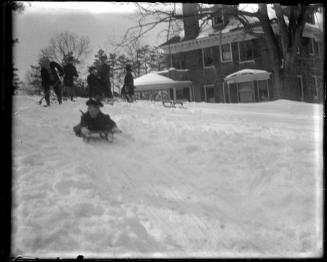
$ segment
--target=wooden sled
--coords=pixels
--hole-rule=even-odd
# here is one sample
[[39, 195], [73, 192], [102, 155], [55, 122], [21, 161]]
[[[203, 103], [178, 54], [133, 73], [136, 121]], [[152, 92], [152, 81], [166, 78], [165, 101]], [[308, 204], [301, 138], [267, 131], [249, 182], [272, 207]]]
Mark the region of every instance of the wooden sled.
[[114, 133], [112, 131], [104, 130], [99, 130], [95, 131], [91, 131], [89, 135], [86, 136], [82, 134], [82, 137], [84, 141], [88, 142], [92, 140], [105, 140], [111, 143], [113, 142], [114, 138]]
[[184, 104], [184, 102], [188, 101], [186, 100], [162, 100], [162, 103], [164, 107], [172, 108], [176, 108], [176, 105], [180, 105], [181, 108], [185, 108], [183, 104]]

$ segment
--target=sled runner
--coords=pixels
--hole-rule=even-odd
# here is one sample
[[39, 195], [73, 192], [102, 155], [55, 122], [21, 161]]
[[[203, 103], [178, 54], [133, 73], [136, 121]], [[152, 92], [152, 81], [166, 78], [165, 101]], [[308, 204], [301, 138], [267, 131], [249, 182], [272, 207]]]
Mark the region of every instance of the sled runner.
[[90, 131], [90, 134], [88, 135], [81, 135], [84, 141], [88, 142], [92, 140], [105, 140], [111, 143], [113, 142], [114, 138], [114, 133], [112, 131], [102, 130], [97, 130], [95, 131]]

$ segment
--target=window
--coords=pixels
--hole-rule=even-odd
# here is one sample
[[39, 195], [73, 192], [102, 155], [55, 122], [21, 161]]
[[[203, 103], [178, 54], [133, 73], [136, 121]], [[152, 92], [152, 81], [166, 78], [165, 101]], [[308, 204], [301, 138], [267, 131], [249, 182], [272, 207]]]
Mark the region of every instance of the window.
[[178, 61], [174, 61], [173, 66], [174, 68], [179, 69], [185, 69], [185, 60], [176, 60]]
[[230, 44], [225, 44], [220, 46], [221, 56], [221, 62], [231, 62], [232, 60], [232, 53], [231, 44], [229, 43]]
[[319, 48], [318, 41], [316, 41], [313, 39], [312, 38], [314, 52], [316, 56], [319, 56]]
[[300, 96], [300, 100], [304, 100], [304, 96], [303, 85], [303, 79], [302, 75], [297, 75], [296, 77], [297, 81], [297, 85]]
[[223, 25], [224, 21], [223, 16], [222, 8], [219, 8], [214, 15], [212, 19], [212, 23], [213, 27], [214, 27], [218, 26]]
[[214, 63], [214, 61], [213, 48], [209, 47], [210, 48], [204, 48], [203, 51], [203, 61], [204, 67], [208, 67], [213, 65]]
[[268, 80], [259, 80], [257, 81], [257, 85], [259, 101], [268, 101], [269, 99], [268, 81]]
[[253, 42], [251, 40], [247, 40], [247, 41], [240, 42], [238, 43], [239, 49], [239, 54], [240, 62], [247, 61], [255, 60], [254, 59], [254, 53]]
[[315, 39], [311, 38], [310, 37], [310, 41], [309, 46], [310, 44], [309, 53], [310, 55], [315, 56], [313, 55], [319, 56], [319, 45], [317, 41]]
[[177, 69], [185, 69], [185, 56], [183, 55], [177, 55], [173, 56], [173, 61], [172, 66]]
[[310, 13], [312, 14], [308, 15], [307, 22], [311, 24], [315, 24], [315, 13]]
[[314, 85], [313, 91], [313, 95], [316, 100], [319, 96], [319, 91], [322, 87], [322, 84], [321, 77], [317, 76], [318, 75], [314, 75], [312, 76]]
[[300, 49], [297, 45], [296, 50], [296, 54], [299, 55], [300, 55]]

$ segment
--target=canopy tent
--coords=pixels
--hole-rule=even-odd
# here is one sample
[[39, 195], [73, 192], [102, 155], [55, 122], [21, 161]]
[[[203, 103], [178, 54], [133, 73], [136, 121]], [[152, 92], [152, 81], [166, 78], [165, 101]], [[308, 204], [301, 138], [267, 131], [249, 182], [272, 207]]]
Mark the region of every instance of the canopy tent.
[[225, 77], [224, 80], [228, 83], [226, 84], [237, 83], [246, 82], [260, 80], [266, 80], [270, 79], [270, 77], [271, 73], [267, 71], [263, 70], [253, 69], [244, 69], [239, 71], [238, 71], [231, 74]]
[[134, 80], [135, 91], [147, 91], [162, 90], [172, 88], [179, 88], [190, 87], [192, 83], [191, 81], [177, 81], [154, 72], [150, 73], [142, 76], [135, 79]]

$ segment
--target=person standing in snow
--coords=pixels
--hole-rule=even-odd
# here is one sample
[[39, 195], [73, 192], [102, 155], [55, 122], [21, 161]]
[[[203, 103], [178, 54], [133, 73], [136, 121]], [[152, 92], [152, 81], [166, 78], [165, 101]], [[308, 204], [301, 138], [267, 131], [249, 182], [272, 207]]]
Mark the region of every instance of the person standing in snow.
[[122, 99], [127, 101], [127, 98], [125, 85], [124, 84], [121, 90], [121, 97]]
[[[42, 86], [44, 90], [44, 97], [48, 106], [50, 106], [50, 89], [53, 88], [56, 94], [59, 104], [63, 103], [62, 102], [62, 85], [61, 81], [59, 77], [60, 76], [63, 76], [63, 68], [57, 63], [53, 61], [51, 61], [47, 58], [46, 57], [40, 60], [41, 72], [41, 76]], [[59, 72], [59, 76], [58, 75]]]
[[90, 73], [87, 78], [87, 80], [89, 91], [89, 98], [94, 98], [98, 100], [102, 99], [104, 96], [104, 89], [103, 84], [101, 80], [98, 76], [96, 71], [96, 67], [92, 66], [89, 69], [89, 73]]
[[64, 85], [66, 93], [70, 96], [71, 101], [75, 102], [74, 98], [75, 94], [74, 83], [74, 77], [78, 77], [78, 74], [76, 68], [73, 64], [73, 62], [74, 58], [71, 56], [69, 56], [67, 60], [67, 64], [65, 65], [63, 69], [64, 73]]
[[124, 80], [124, 88], [123, 86], [125, 93], [126, 97], [128, 102], [133, 102], [134, 100], [134, 88], [135, 90], [134, 83], [134, 79], [132, 74], [132, 70], [130, 65], [126, 65], [125, 70], [126, 68], [126, 74]]
[[76, 136], [83, 136], [81, 135], [88, 136], [93, 131], [108, 131], [114, 133], [121, 133], [121, 130], [118, 128], [116, 123], [112, 120], [108, 114], [106, 114], [102, 113], [100, 109], [103, 105], [99, 100], [89, 99], [85, 104], [89, 107], [88, 108], [87, 112], [82, 114], [80, 123], [73, 128], [74, 132], [75, 132]]
[[101, 56], [100, 59], [100, 64], [97, 69], [98, 75], [101, 81], [104, 86], [104, 94], [106, 98], [112, 99], [113, 97], [111, 90], [110, 75], [110, 66], [106, 63], [107, 57], [108, 56]]

